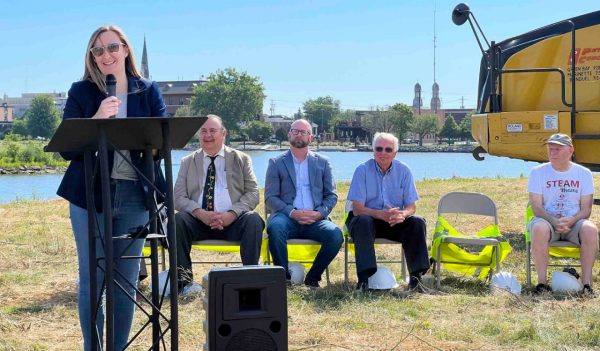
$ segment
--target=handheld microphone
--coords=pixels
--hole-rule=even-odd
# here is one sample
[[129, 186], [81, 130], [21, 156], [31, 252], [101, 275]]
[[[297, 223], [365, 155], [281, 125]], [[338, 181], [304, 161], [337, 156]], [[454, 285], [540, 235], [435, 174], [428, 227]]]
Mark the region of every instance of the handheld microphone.
[[[116, 96], [116, 79], [114, 75], [112, 74], [108, 74], [106, 77], [106, 87], [108, 96]], [[114, 116], [110, 116], [110, 118], [114, 118], [116, 116], [112, 115]]]

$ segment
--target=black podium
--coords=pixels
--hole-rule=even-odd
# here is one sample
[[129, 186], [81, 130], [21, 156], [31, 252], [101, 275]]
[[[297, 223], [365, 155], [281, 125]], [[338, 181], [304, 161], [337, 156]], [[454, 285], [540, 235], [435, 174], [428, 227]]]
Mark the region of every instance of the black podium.
[[[45, 150], [49, 152], [83, 152], [84, 158], [90, 252], [90, 296], [92, 316], [90, 325], [93, 349], [113, 350], [114, 332], [114, 284], [105, 284], [114, 280], [113, 262], [114, 264], [113, 240], [128, 240], [145, 237], [151, 244], [152, 295], [150, 300], [135, 288], [142, 301], [134, 303], [149, 319], [134, 336], [130, 342], [134, 339], [148, 326], [152, 326], [153, 339], [152, 350], [160, 350], [161, 345], [166, 349], [165, 339], [167, 332], [171, 332], [171, 350], [178, 350], [178, 308], [177, 304], [176, 239], [174, 216], [171, 148], [183, 148], [205, 121], [207, 117], [140, 117], [134, 118], [90, 119], [88, 118], [63, 120]], [[154, 175], [152, 156], [153, 150], [158, 150], [165, 162], [166, 193], [162, 194], [154, 185], [154, 180], [145, 176], [142, 171], [134, 167], [139, 177], [151, 185], [148, 190], [149, 221], [143, 231], [113, 238], [110, 180], [108, 165], [108, 149], [116, 150], [144, 150], [146, 162], [145, 166], [147, 175]], [[169, 244], [162, 249], [168, 249], [169, 257], [170, 305], [170, 319], [160, 311], [164, 300], [164, 291], [159, 291], [158, 276], [158, 244], [160, 240]], [[97, 269], [102, 269], [99, 264], [100, 260], [104, 260], [105, 277], [104, 282], [106, 300], [105, 304], [106, 348], [102, 348], [99, 342], [96, 327], [96, 315], [101, 295], [97, 297], [96, 275]], [[104, 238], [105, 258], [96, 258], [96, 208], [94, 198], [94, 184], [96, 176], [100, 176], [102, 204], [102, 213], [104, 220]], [[157, 224], [158, 210], [155, 199], [156, 195], [163, 195], [168, 220], [167, 233], [159, 233]], [[144, 309], [144, 302], [150, 307], [151, 312]], [[93, 156], [97, 151], [96, 164]], [[126, 257], [131, 260], [141, 257]]]

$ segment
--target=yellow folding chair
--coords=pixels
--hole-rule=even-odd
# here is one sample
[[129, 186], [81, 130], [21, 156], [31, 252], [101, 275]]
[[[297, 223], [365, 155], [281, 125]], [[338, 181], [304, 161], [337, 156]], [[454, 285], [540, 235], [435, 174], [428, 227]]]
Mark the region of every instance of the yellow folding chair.
[[[224, 253], [237, 253], [238, 260], [212, 260], [192, 261], [193, 264], [224, 264], [227, 266], [231, 264], [242, 264], [241, 260], [239, 260], [240, 246], [240, 241], [232, 241], [216, 239], [208, 239], [204, 240], [196, 241], [192, 243], [192, 249]], [[261, 257], [267, 257], [268, 247], [268, 238], [265, 232], [263, 235], [261, 246]]]
[[[563, 259], [573, 259], [580, 260], [580, 246], [568, 241], [556, 241], [550, 243], [549, 254], [551, 258], [559, 259], [559, 263], [549, 261], [548, 266], [561, 267], [570, 267], [574, 266], [581, 267], [579, 260], [575, 263], [572, 262], [565, 264]], [[525, 220], [525, 226], [524, 233], [526, 245], [526, 254], [527, 256], [526, 261], [527, 287], [531, 287], [532, 266], [534, 265], [531, 255], [531, 237], [529, 231], [528, 233], [527, 224], [535, 217], [531, 205], [528, 205], [526, 209]]]
[[[319, 242], [309, 239], [287, 239], [288, 257], [288, 262], [297, 262], [302, 264], [307, 270], [311, 267], [314, 260], [320, 249], [321, 244]], [[265, 253], [266, 261], [265, 259], [266, 264], [271, 265], [271, 257], [267, 241], [267, 249]], [[325, 271], [327, 285], [330, 285], [330, 272], [328, 266]], [[265, 203], [265, 219], [267, 223], [270, 213]], [[263, 248], [265, 244], [263, 241]]]
[[[509, 243], [503, 239], [498, 226], [498, 219], [496, 205], [489, 197], [483, 194], [470, 192], [450, 192], [442, 197], [438, 204], [438, 216], [430, 255], [435, 260], [434, 269], [436, 280], [436, 287], [440, 289], [440, 274], [443, 263], [445, 269], [467, 275], [471, 275], [483, 280], [489, 279], [494, 271], [500, 271], [500, 264], [506, 257], [512, 249]], [[455, 229], [449, 221], [449, 215], [473, 215], [486, 219], [480, 227], [486, 226], [474, 234], [464, 234]], [[473, 252], [466, 247], [481, 247], [480, 252]]]
[[[352, 205], [351, 201], [346, 201], [346, 205], [343, 220], [343, 227], [342, 229], [344, 237], [344, 279], [345, 283], [349, 283], [349, 268], [350, 264], [355, 264], [356, 260], [350, 260], [349, 255], [350, 251], [354, 256], [354, 245], [353, 240], [346, 225], [346, 221], [349, 213], [352, 209]], [[378, 258], [378, 263], [396, 263], [401, 265], [401, 277], [402, 281], [407, 282], [407, 267], [403, 248], [400, 242], [382, 238], [375, 238], [375, 245], [396, 245], [400, 245], [400, 260], [394, 260], [389, 259], [379, 260]]]

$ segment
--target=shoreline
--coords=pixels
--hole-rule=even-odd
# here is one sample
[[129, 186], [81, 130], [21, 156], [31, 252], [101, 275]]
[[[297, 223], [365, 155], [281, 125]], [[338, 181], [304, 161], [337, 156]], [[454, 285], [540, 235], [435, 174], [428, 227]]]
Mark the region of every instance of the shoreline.
[[[0, 177], [3, 175], [32, 175], [55, 174], [63, 174], [66, 170], [68, 166], [20, 166], [18, 167], [0, 167]], [[412, 145], [400, 145], [398, 152], [429, 152], [452, 153], [471, 153], [476, 146], [473, 144], [469, 145], [428, 145], [424, 146]], [[372, 152], [370, 145], [359, 145], [359, 149], [346, 147], [338, 145], [321, 145], [310, 148], [315, 151], [338, 152]], [[285, 151], [289, 149], [287, 145], [280, 147], [274, 144], [257, 145], [255, 144], [247, 144], [245, 148], [241, 145], [229, 145], [241, 151]], [[180, 150], [192, 151], [196, 150], [197, 146], [191, 146]]]
[[61, 174], [66, 172], [67, 166], [21, 166], [17, 167], [11, 168], [6, 168], [0, 167], [0, 175], [30, 175], [53, 174]]

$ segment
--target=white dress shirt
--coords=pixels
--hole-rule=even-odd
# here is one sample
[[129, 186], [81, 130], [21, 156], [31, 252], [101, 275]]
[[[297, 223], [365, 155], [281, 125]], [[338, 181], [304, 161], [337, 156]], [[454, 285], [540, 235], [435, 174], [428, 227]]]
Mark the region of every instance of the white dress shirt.
[[[215, 197], [214, 202], [215, 212], [226, 212], [232, 209], [232, 204], [228, 189], [225, 165], [225, 159], [224, 144], [216, 155], [217, 157], [214, 162], [215, 166]], [[203, 192], [207, 174], [208, 168], [211, 162], [209, 155], [202, 151], [203, 159], [203, 169], [205, 175], [203, 179], [199, 179], [201, 192], [198, 200], [197, 201], [201, 208], [203, 197]]]
[[308, 156], [301, 162], [292, 154], [296, 176], [296, 196], [293, 204], [295, 209], [306, 210], [314, 210], [314, 202], [312, 198], [312, 193], [310, 183], [309, 173], [308, 166]]

